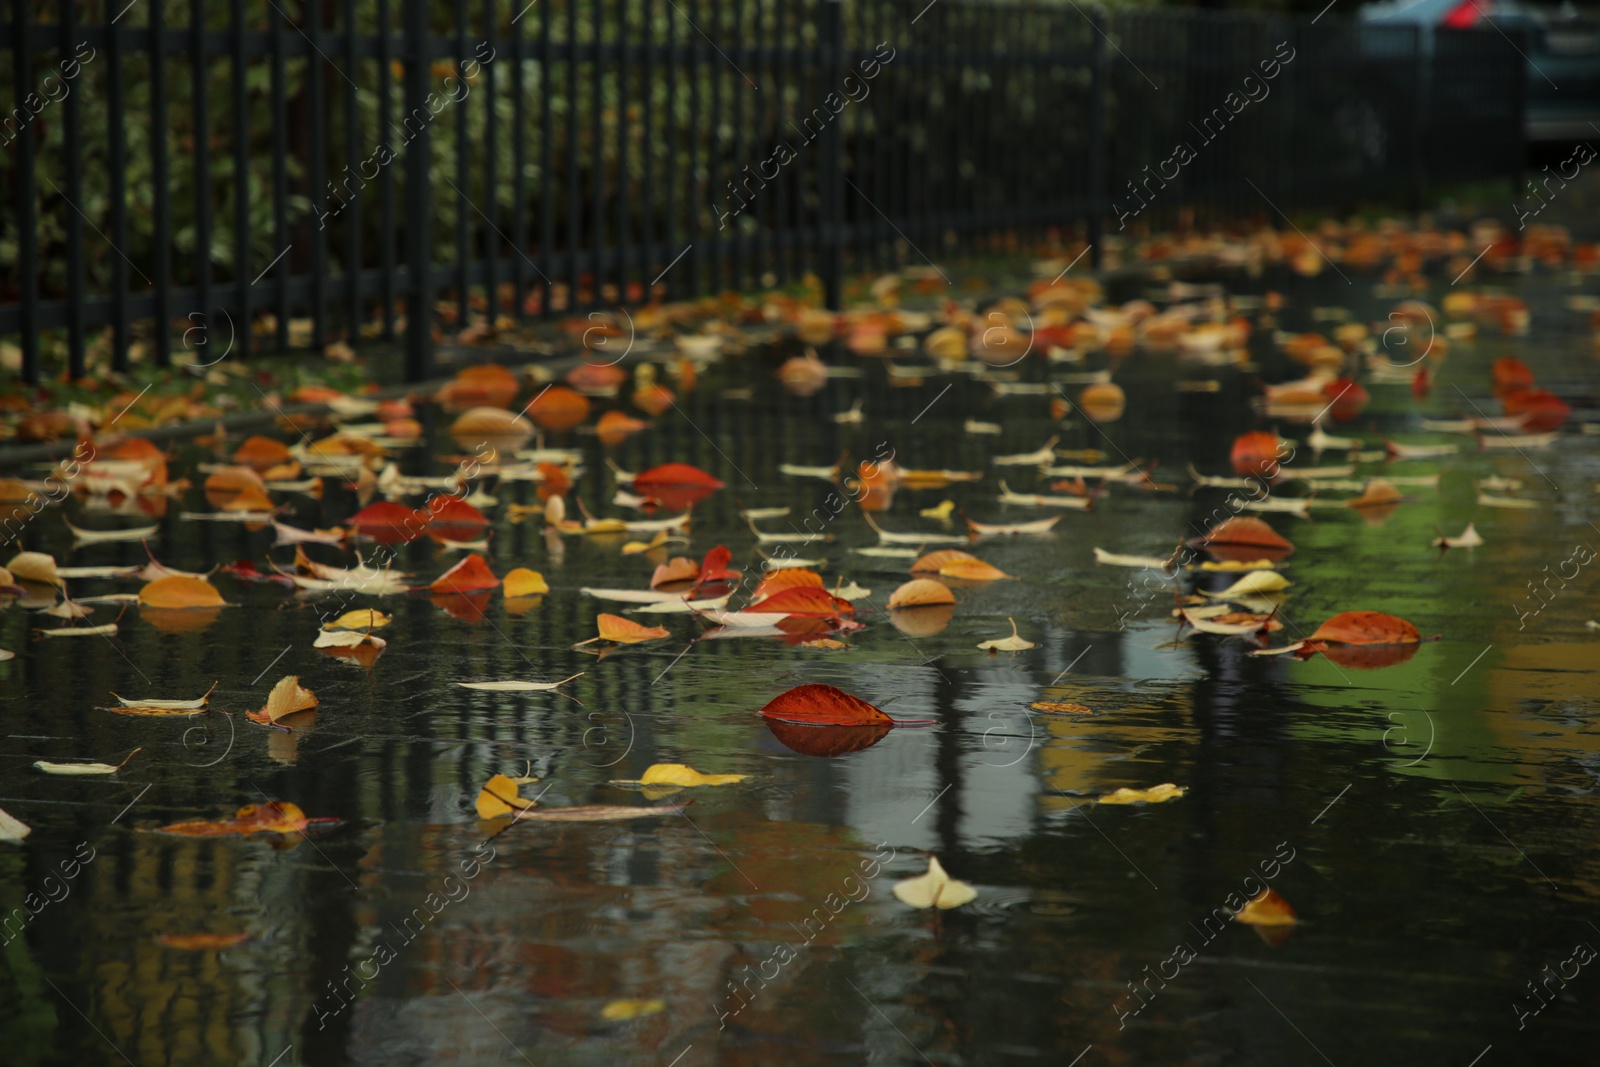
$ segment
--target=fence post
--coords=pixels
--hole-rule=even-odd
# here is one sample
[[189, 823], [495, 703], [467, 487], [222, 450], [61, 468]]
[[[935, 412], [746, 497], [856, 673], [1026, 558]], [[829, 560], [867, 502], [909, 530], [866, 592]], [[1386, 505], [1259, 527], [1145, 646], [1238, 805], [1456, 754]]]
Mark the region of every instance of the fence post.
[[[16, 136], [20, 143], [17, 155], [16, 191], [18, 215], [18, 270], [20, 283], [22, 372], [23, 382], [32, 385], [39, 384], [40, 378], [37, 314], [39, 297], [38, 276], [35, 154], [36, 150], [35, 133], [31, 122], [23, 121]], [[28, 31], [33, 7], [22, 0], [12, 0], [15, 91], [17, 104], [22, 104], [35, 90]]]
[[[839, 121], [832, 121], [822, 130], [819, 169], [819, 199], [822, 240], [820, 272], [823, 285], [825, 306], [831, 310], [842, 310], [843, 243], [843, 183], [842, 134]], [[824, 0], [821, 6], [822, 23], [820, 29], [821, 56], [829, 87], [842, 85], [845, 63], [843, 33], [842, 0]]]
[[[429, 67], [428, 0], [403, 0], [403, 52], [405, 59], [401, 128], [411, 137], [406, 146], [405, 230], [407, 267], [405, 357], [407, 381], [422, 381], [432, 374], [432, 326], [433, 304], [432, 264], [431, 137], [429, 126], [432, 116], [427, 106]], [[423, 117], [414, 134], [405, 124], [416, 113]]]
[[1090, 268], [1098, 271], [1102, 265], [1103, 226], [1105, 217], [1104, 205], [1109, 203], [1106, 185], [1107, 163], [1107, 147], [1105, 141], [1106, 82], [1108, 66], [1106, 14], [1102, 8], [1090, 9], [1088, 17], [1093, 28], [1097, 31], [1092, 39], [1091, 92], [1089, 124], [1090, 150], [1088, 193], [1087, 237], [1090, 247]]

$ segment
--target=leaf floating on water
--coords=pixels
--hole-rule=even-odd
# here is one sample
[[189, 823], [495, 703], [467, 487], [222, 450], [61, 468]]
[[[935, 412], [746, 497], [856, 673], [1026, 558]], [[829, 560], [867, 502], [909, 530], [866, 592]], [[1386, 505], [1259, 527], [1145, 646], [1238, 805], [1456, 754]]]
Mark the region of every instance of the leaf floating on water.
[[43, 637], [111, 636], [118, 632], [118, 626], [115, 622], [103, 625], [91, 627], [76, 627], [41, 629], [37, 630], [38, 634]]
[[1098, 803], [1122, 805], [1130, 804], [1157, 803], [1182, 797], [1187, 790], [1172, 783], [1163, 783], [1148, 789], [1138, 790], [1124, 787], [1098, 798]]
[[313, 643], [313, 648], [359, 648], [365, 646], [380, 650], [386, 647], [386, 640], [366, 632], [359, 632], [351, 630], [325, 630], [319, 632]]
[[656, 785], [670, 785], [686, 787], [715, 786], [731, 784], [747, 780], [750, 776], [742, 774], [703, 774], [684, 764], [652, 764], [642, 775], [637, 783], [615, 783], [621, 784]]
[[1377, 612], [1356, 611], [1339, 613], [1323, 623], [1307, 638], [1308, 642], [1322, 641], [1340, 644], [1359, 645], [1415, 643], [1421, 640], [1419, 632], [1413, 624], [1398, 617]]
[[671, 633], [664, 627], [646, 627], [620, 616], [609, 614], [599, 614], [597, 620], [598, 636], [579, 643], [572, 647], [577, 647], [597, 641], [607, 641], [619, 644], [633, 644], [667, 637]]
[[932, 579], [918, 578], [903, 584], [891, 594], [888, 603], [888, 608], [916, 607], [932, 605], [955, 604], [955, 598], [950, 589], [938, 581]]
[[538, 572], [518, 567], [507, 573], [503, 581], [504, 595], [508, 598], [514, 598], [549, 593], [549, 587], [542, 575]]
[[392, 617], [373, 609], [359, 609], [344, 614], [322, 626], [323, 631], [345, 630], [350, 631], [368, 631], [382, 628], [393, 622]]
[[31, 833], [31, 827], [12, 816], [0, 808], [0, 841], [9, 842], [19, 842]]
[[1012, 628], [1012, 635], [1007, 638], [989, 640], [979, 643], [977, 648], [992, 651], [1021, 651], [1037, 647], [1035, 643], [1020, 638], [1014, 619], [1008, 618]]
[[660, 999], [623, 999], [609, 1002], [601, 1010], [601, 1017], [609, 1021], [627, 1021], [659, 1013], [665, 1010], [665, 1001]]
[[113, 765], [95, 762], [61, 763], [45, 761], [36, 761], [33, 766], [47, 774], [73, 776], [97, 776], [114, 774], [123, 768], [142, 748], [135, 748], [121, 764]]
[[153, 832], [192, 837], [217, 837], [263, 833], [288, 834], [302, 832], [313, 824], [337, 824], [337, 819], [309, 819], [299, 807], [291, 802], [272, 801], [262, 805], [248, 805], [241, 807], [231, 819], [185, 821], [157, 828]]
[[1095, 714], [1091, 708], [1080, 704], [1062, 701], [1048, 701], [1042, 700], [1034, 702], [1030, 705], [1031, 709], [1043, 712], [1084, 715], [1090, 715]]
[[1147, 568], [1164, 570], [1172, 560], [1165, 558], [1114, 553], [1095, 547], [1093, 551], [1096, 563], [1103, 565], [1137, 568]]
[[1192, 539], [1190, 543], [1194, 545], [1263, 548], [1288, 552], [1293, 550], [1293, 544], [1278, 534], [1263, 520], [1251, 517], [1233, 517], [1220, 524], [1201, 537]]
[[519, 791], [520, 783], [537, 780], [532, 778], [517, 779], [501, 774], [496, 774], [490, 778], [480, 790], [475, 803], [477, 814], [480, 819], [488, 820], [530, 810], [536, 806], [536, 801], [521, 796]]
[[214, 682], [212, 687], [199, 698], [190, 700], [148, 699], [130, 700], [112, 692], [124, 709], [137, 710], [170, 711], [189, 711], [205, 707], [209, 697], [219, 683]]
[[84, 544], [142, 541], [159, 532], [159, 525], [138, 528], [104, 531], [81, 529], [64, 520], [77, 541]]
[[1244, 596], [1258, 596], [1262, 594], [1277, 592], [1289, 587], [1291, 583], [1276, 571], [1267, 570], [1249, 572], [1225, 589], [1219, 592], [1200, 590], [1203, 596], [1221, 600], [1232, 600]]
[[226, 933], [160, 934], [153, 939], [165, 948], [183, 951], [218, 951], [230, 948], [249, 940], [251, 935], [245, 932]]
[[15, 579], [53, 585], [59, 585], [61, 581], [54, 558], [46, 553], [25, 551], [17, 554], [6, 564], [6, 568]]
[[501, 584], [480, 555], [473, 552], [430, 583], [429, 589], [439, 593], [461, 593], [498, 588]]
[[919, 909], [933, 908], [950, 909], [969, 903], [977, 897], [978, 893], [970, 884], [951, 878], [944, 870], [936, 857], [930, 857], [928, 871], [923, 875], [895, 883], [892, 890], [896, 898], [911, 907]]
[[483, 691], [500, 692], [536, 692], [551, 691], [568, 682], [582, 676], [584, 671], [555, 682], [533, 682], [517, 680], [510, 680], [469, 683], [455, 683], [460, 687]]
[[1431, 542], [1432, 546], [1442, 549], [1480, 547], [1485, 542], [1475, 529], [1475, 524], [1470, 523], [1457, 538], [1443, 535]]
[[773, 698], [761, 710], [762, 716], [780, 721], [817, 726], [886, 726], [916, 724], [930, 724], [932, 720], [895, 720], [870, 703], [833, 686], [821, 683], [813, 683], [793, 688]]
[[223, 606], [225, 602], [217, 589], [202, 578], [182, 576], [161, 577], [146, 584], [139, 592], [139, 603], [145, 607], [168, 609], [185, 609]]
[[1279, 894], [1268, 885], [1233, 915], [1236, 921], [1258, 926], [1283, 926], [1294, 925], [1298, 922], [1294, 908]]
[[246, 711], [246, 719], [265, 725], [277, 725], [282, 718], [318, 706], [318, 700], [313, 692], [300, 685], [298, 676], [285, 676], [275, 684], [264, 707], [258, 711]]

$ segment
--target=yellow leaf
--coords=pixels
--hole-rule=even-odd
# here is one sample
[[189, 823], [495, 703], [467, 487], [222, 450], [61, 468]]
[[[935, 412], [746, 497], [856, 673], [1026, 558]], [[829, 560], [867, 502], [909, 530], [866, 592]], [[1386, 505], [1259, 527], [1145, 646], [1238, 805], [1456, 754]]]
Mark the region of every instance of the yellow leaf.
[[749, 775], [733, 774], [703, 774], [684, 764], [654, 764], [645, 771], [640, 780], [641, 785], [674, 785], [687, 787], [702, 786], [712, 786], [736, 783], [747, 779]]
[[509, 598], [548, 593], [550, 588], [540, 573], [521, 567], [512, 570], [505, 577], [503, 583], [504, 595]]
[[1018, 634], [1014, 619], [1008, 619], [1012, 627], [1012, 635], [1007, 638], [987, 640], [978, 644], [978, 648], [993, 651], [999, 650], [1010, 651], [1020, 651], [1038, 647], [1033, 643], [1021, 638]]
[[224, 604], [221, 594], [208, 582], [200, 578], [180, 576], [172, 576], [157, 579], [146, 584], [139, 592], [139, 601], [144, 607], [181, 609], [220, 606]]
[[1259, 894], [1247, 902], [1233, 917], [1238, 921], [1259, 926], [1284, 926], [1296, 924], [1297, 920], [1294, 910], [1282, 896], [1268, 886]]
[[388, 625], [392, 621], [392, 617], [373, 609], [360, 609], [347, 612], [334, 620], [326, 623], [321, 627], [325, 631], [346, 630], [353, 631], [361, 631], [376, 630]]
[[601, 1014], [604, 1019], [611, 1021], [625, 1021], [659, 1013], [665, 1009], [665, 1002], [660, 999], [624, 999], [610, 1002], [602, 1008]]
[[276, 683], [269, 695], [266, 705], [259, 711], [246, 712], [246, 717], [252, 721], [263, 724], [275, 724], [282, 718], [317, 706], [318, 700], [313, 692], [299, 685], [298, 676], [285, 676]]
[[623, 644], [635, 643], [667, 637], [670, 631], [663, 627], [646, 627], [619, 616], [608, 614], [597, 615], [598, 639]]
[[944, 870], [936, 857], [930, 857], [929, 869], [924, 875], [896, 883], [893, 887], [893, 894], [904, 903], [914, 908], [924, 909], [936, 906], [941, 909], [951, 909], [970, 902], [977, 897], [977, 891], [969, 884], [950, 878]]
[[1226, 589], [1220, 592], [1202, 591], [1203, 595], [1216, 599], [1235, 599], [1242, 596], [1257, 595], [1280, 591], [1292, 584], [1280, 574], [1271, 570], [1259, 570], [1247, 573]]
[[1163, 783], [1146, 790], [1122, 788], [1099, 798], [1099, 803], [1106, 804], [1158, 803], [1183, 796], [1186, 790], [1171, 783]]
[[497, 773], [481, 789], [476, 800], [476, 810], [480, 819], [492, 819], [511, 814], [517, 810], [527, 810], [536, 806], [535, 801], [519, 796], [519, 780]]

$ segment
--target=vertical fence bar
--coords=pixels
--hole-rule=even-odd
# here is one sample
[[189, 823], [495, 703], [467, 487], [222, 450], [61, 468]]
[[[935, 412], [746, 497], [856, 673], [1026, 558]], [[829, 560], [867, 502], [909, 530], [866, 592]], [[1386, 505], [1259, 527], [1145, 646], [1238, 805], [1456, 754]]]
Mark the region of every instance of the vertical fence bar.
[[[688, 119], [683, 148], [685, 163], [681, 170], [685, 178], [683, 193], [684, 217], [688, 234], [693, 238], [683, 266], [687, 276], [686, 286], [690, 295], [700, 291], [700, 263], [704, 257], [703, 246], [705, 242], [696, 223], [697, 213], [694, 206], [699, 185], [698, 173], [699, 123], [701, 95], [701, 64], [699, 44], [691, 33], [684, 33], [689, 46], [686, 51], [687, 77], [690, 85]], [[695, 16], [698, 12], [698, 0], [690, 0], [690, 13], [688, 17], [691, 27], [695, 24]], [[702, 245], [702, 251], [694, 251], [694, 244]]]
[[565, 10], [566, 24], [565, 47], [567, 116], [566, 133], [567, 173], [562, 208], [567, 219], [565, 257], [565, 270], [567, 281], [565, 309], [569, 314], [577, 308], [579, 289], [580, 204], [578, 67], [577, 16], [575, 3], [569, 2]]
[[[706, 66], [710, 79], [710, 115], [705, 135], [707, 144], [709, 175], [709, 201], [714, 204], [724, 193], [723, 187], [720, 131], [725, 118], [723, 107], [723, 67], [718, 56], [706, 54]], [[724, 284], [724, 265], [727, 250], [721, 237], [721, 230], [710, 232], [710, 291], [719, 291]], [[712, 29], [719, 29], [721, 20], [716, 15], [719, 4], [713, 2]], [[700, 217], [700, 205], [691, 203], [692, 217]], [[692, 20], [696, 26], [701, 23], [698, 17]]]
[[104, 9], [107, 28], [108, 92], [109, 124], [108, 165], [110, 184], [110, 241], [121, 253], [111, 256], [112, 316], [112, 368], [120, 374], [129, 371], [130, 324], [128, 307], [129, 263], [126, 257], [127, 239], [126, 133], [127, 118], [126, 99], [123, 90], [123, 33], [115, 24], [120, 14], [115, 10], [116, 0], [106, 0]]
[[394, 155], [390, 147], [393, 128], [392, 39], [389, 0], [377, 0], [376, 16], [378, 36], [377, 41], [378, 85], [376, 106], [377, 131], [375, 142], [384, 145], [384, 157], [380, 181], [380, 266], [379, 297], [382, 308], [382, 337], [392, 341], [395, 335], [396, 265], [397, 250], [396, 243], [397, 224], [393, 167]]
[[1091, 59], [1089, 162], [1087, 181], [1086, 234], [1090, 245], [1089, 262], [1091, 269], [1099, 270], [1103, 263], [1104, 224], [1106, 211], [1102, 205], [1109, 204], [1106, 132], [1108, 37], [1113, 30], [1103, 9], [1095, 8], [1088, 14], [1095, 33], [1090, 37]]
[[154, 332], [151, 339], [157, 366], [163, 368], [170, 366], [171, 282], [171, 234], [170, 185], [168, 173], [168, 130], [166, 36], [164, 14], [165, 0], [150, 0], [151, 64], [152, 74], [150, 116], [151, 123], [154, 275]]
[[[843, 180], [842, 137], [839, 123], [836, 117], [821, 130], [819, 150], [819, 197], [821, 209], [820, 227], [822, 238], [820, 273], [823, 284], [825, 307], [834, 310], [842, 310], [843, 248]], [[824, 84], [841, 84], [845, 59], [842, 8], [842, 0], [821, 0], [819, 45]]]
[[[728, 125], [732, 131], [730, 172], [732, 181], [755, 203], [759, 205], [759, 184], [747, 182], [748, 164], [745, 159], [745, 107], [748, 85], [742, 72], [744, 65], [733, 59], [737, 75], [728, 78], [732, 95]], [[728, 236], [733, 241], [730, 253], [730, 284], [735, 290], [745, 288], [745, 248], [741, 233], [744, 227], [735, 225]], [[731, 35], [719, 31], [719, 35], [734, 49], [734, 54], [745, 58], [739, 51], [745, 41], [742, 3], [730, 3], [723, 6], [732, 20], [733, 31]], [[758, 219], [760, 209], [758, 205], [752, 217]]]
[[551, 38], [552, 5], [545, 4], [540, 11], [540, 160], [539, 168], [541, 201], [540, 214], [541, 314], [547, 320], [553, 313], [554, 286], [553, 279], [558, 269], [555, 264], [555, 191], [556, 181], [553, 146], [554, 130], [551, 104], [553, 52]]
[[[496, 111], [496, 68], [492, 60], [474, 67], [483, 79], [485, 98], [483, 109], [485, 169], [483, 187], [485, 223], [482, 244], [485, 252], [484, 279], [486, 321], [492, 330], [497, 316], [498, 258], [503, 250], [499, 223], [498, 121]], [[473, 63], [481, 55], [496, 56], [494, 37], [496, 0], [484, 0], [484, 40], [474, 51]], [[469, 91], [464, 68], [457, 66], [464, 91]], [[458, 64], [468, 63], [467, 57], [458, 57]], [[465, 115], [467, 105], [464, 97], [461, 106]]]
[[[663, 15], [666, 48], [665, 75], [665, 108], [662, 137], [666, 150], [664, 157], [664, 202], [665, 224], [663, 230], [665, 245], [663, 254], [650, 268], [654, 272], [657, 262], [664, 270], [676, 252], [678, 225], [677, 177], [681, 170], [679, 163], [679, 150], [676, 138], [680, 128], [677, 111], [679, 72], [676, 12], [670, 8]], [[661, 278], [660, 271], [652, 277]]]
[[348, 331], [346, 342], [353, 345], [359, 342], [363, 318], [360, 288], [360, 275], [362, 262], [361, 243], [361, 194], [365, 191], [366, 181], [362, 175], [359, 140], [360, 128], [356, 85], [352, 84], [359, 76], [360, 67], [357, 48], [356, 13], [355, 0], [344, 0], [342, 14], [345, 42], [346, 76], [349, 80], [343, 85], [345, 132], [345, 166], [342, 184], [350, 209], [345, 221], [345, 250], [344, 277], [346, 284]]
[[[18, 133], [17, 175], [16, 184], [19, 241], [18, 262], [21, 308], [22, 379], [29, 385], [40, 382], [38, 314], [37, 199], [35, 160], [35, 133], [31, 122], [23, 122]], [[12, 0], [15, 97], [20, 104], [34, 93], [32, 58], [27, 31], [31, 5], [24, 0]]]
[[653, 0], [640, 0], [640, 13], [643, 38], [641, 44], [642, 52], [641, 133], [641, 178], [638, 201], [638, 232], [640, 248], [637, 264], [640, 275], [640, 299], [646, 303], [650, 300], [651, 249], [657, 244], [657, 199], [654, 193], [655, 124], [653, 120], [655, 105], [655, 60], [658, 44], [655, 32]]
[[205, 24], [206, 13], [204, 0], [194, 0], [191, 6], [193, 135], [195, 198], [195, 290], [197, 306], [188, 313], [191, 322], [202, 327], [204, 339], [209, 343], [212, 323], [211, 266], [212, 221], [209, 98]]
[[511, 78], [513, 171], [512, 189], [513, 205], [512, 237], [517, 254], [511, 258], [513, 315], [518, 320], [523, 319], [528, 285], [525, 269], [528, 263], [527, 202], [526, 170], [527, 166], [527, 131], [525, 101], [525, 40], [520, 24], [520, 12], [509, 25], [511, 51], [514, 65]]
[[271, 42], [272, 170], [272, 206], [275, 255], [279, 255], [275, 269], [275, 329], [274, 346], [279, 353], [287, 352], [289, 346], [291, 309], [289, 287], [292, 270], [292, 258], [286, 254], [290, 246], [288, 218], [287, 133], [288, 121], [286, 69], [287, 33], [287, 13], [275, 10], [273, 14]]
[[[430, 195], [431, 133], [425, 122], [411, 137], [406, 149], [405, 227], [407, 251], [406, 319], [406, 376], [410, 382], [420, 382], [432, 374], [432, 210]], [[429, 39], [428, 0], [401, 0], [403, 11], [405, 64], [402, 114], [409, 116], [419, 107], [427, 114]]]
[[591, 160], [590, 249], [590, 291], [588, 305], [600, 304], [604, 277], [603, 266], [605, 253], [604, 234], [604, 167], [603, 88], [604, 70], [601, 58], [604, 18], [604, 0], [592, 0], [590, 7], [591, 19], [591, 65], [589, 82], [591, 93]]
[[630, 189], [628, 139], [630, 127], [627, 71], [631, 65], [627, 52], [627, 32], [628, 0], [617, 0], [616, 67], [615, 83], [617, 92], [615, 113], [617, 117], [616, 146], [616, 205], [615, 238], [617, 299], [619, 303], [627, 303], [630, 272], [629, 234]]
[[[64, 212], [67, 249], [68, 351], [70, 377], [75, 380], [84, 377], [86, 348], [84, 318], [86, 271], [83, 223], [83, 159], [81, 93], [68, 93], [64, 105], [64, 135], [67, 207]], [[75, 51], [77, 31], [77, 0], [67, 0], [62, 7], [60, 44], [63, 57]], [[18, 29], [26, 34], [26, 24]]]
[[[456, 248], [457, 320], [455, 326], [458, 333], [469, 325], [471, 307], [469, 274], [471, 211], [469, 165], [469, 148], [470, 144], [469, 109], [459, 101], [455, 113], [456, 153], [456, 167], [454, 207], [456, 220]], [[454, 7], [455, 43], [453, 63], [459, 63], [467, 50], [467, 0], [456, 0]]]
[[305, 0], [302, 9], [305, 25], [302, 31], [310, 48], [307, 58], [310, 121], [312, 206], [317, 215], [313, 240], [313, 282], [311, 291], [312, 347], [320, 354], [327, 344], [327, 279], [329, 268], [327, 216], [339, 213], [328, 204], [329, 186], [327, 175], [327, 124], [326, 120], [327, 90], [323, 56], [325, 52], [320, 43], [322, 9], [320, 0]]
[[251, 353], [253, 336], [249, 290], [254, 276], [250, 268], [251, 258], [250, 210], [252, 203], [249, 160], [249, 123], [246, 73], [244, 0], [232, 0], [232, 17], [233, 49], [232, 64], [233, 128], [234, 268], [236, 315], [232, 332], [234, 344], [247, 359]]

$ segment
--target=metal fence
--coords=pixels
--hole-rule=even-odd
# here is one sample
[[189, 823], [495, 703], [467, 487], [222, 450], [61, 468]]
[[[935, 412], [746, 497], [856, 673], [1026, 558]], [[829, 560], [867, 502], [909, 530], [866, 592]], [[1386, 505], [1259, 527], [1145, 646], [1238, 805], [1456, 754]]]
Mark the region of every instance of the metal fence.
[[1143, 11], [1111, 16], [1080, 6], [932, 0], [481, 0], [227, 0], [13, 1], [0, 49], [15, 99], [0, 119], [7, 211], [0, 234], [0, 344], [18, 347], [24, 380], [62, 371], [79, 378], [92, 357], [125, 371], [133, 359], [193, 363], [363, 338], [403, 339], [408, 378], [428, 376], [437, 334], [465, 326], [792, 281], [814, 271], [835, 307], [845, 272], [911, 265], [1078, 232], [1098, 251], [1102, 233], [1172, 221], [1178, 211], [1274, 217], [1304, 209], [1346, 209], [1363, 199], [1417, 208], [1431, 189], [1468, 179], [1513, 178], [1521, 163], [1522, 57], [1493, 30], [1420, 32], [1337, 21]]

